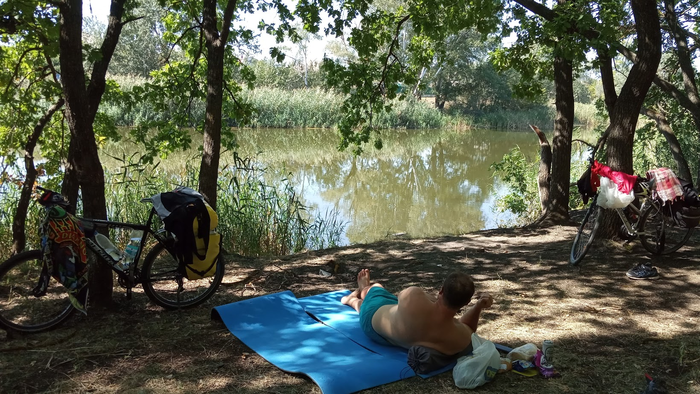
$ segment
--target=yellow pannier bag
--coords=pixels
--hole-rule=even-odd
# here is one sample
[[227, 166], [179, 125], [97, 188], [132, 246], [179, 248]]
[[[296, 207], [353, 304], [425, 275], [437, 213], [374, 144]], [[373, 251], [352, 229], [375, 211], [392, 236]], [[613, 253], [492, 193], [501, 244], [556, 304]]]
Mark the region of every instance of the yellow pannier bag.
[[185, 265], [187, 278], [191, 280], [196, 279], [213, 276], [216, 270], [217, 265], [220, 253], [220, 247], [221, 235], [215, 232], [212, 232], [209, 237], [209, 244], [207, 249], [204, 248], [204, 240], [200, 238], [196, 238], [198, 248], [198, 252], [202, 255], [206, 252], [206, 257], [202, 261], [195, 253], [193, 256], [193, 264]]
[[204, 238], [197, 236], [199, 229], [199, 220], [195, 219], [193, 222], [193, 232], [195, 235], [195, 242], [198, 253], [193, 253], [192, 264], [185, 264], [185, 272], [188, 279], [198, 279], [215, 275], [216, 269], [220, 253], [221, 235], [215, 230], [218, 224], [218, 215], [209, 205], [205, 203], [209, 216], [209, 232], [208, 246]]

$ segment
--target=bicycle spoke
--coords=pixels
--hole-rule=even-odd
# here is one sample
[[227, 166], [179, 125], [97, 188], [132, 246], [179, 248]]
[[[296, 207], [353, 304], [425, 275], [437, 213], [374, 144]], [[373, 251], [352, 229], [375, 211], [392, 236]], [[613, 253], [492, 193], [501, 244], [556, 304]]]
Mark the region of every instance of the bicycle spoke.
[[692, 234], [693, 229], [685, 228], [679, 225], [671, 218], [664, 214], [664, 210], [658, 203], [654, 203], [645, 210], [640, 221], [640, 239], [645, 249], [655, 254], [667, 254], [675, 252], [683, 246], [688, 240]]
[[588, 251], [592, 244], [599, 225], [599, 220], [602, 210], [596, 203], [596, 199], [594, 198], [583, 219], [573, 243], [570, 258], [570, 263], [573, 265], [578, 265], [581, 261]]
[[174, 308], [195, 306], [209, 298], [217, 289], [223, 277], [223, 262], [219, 262], [214, 276], [190, 281], [179, 272], [179, 262], [159, 243], [147, 256], [142, 272], [142, 280], [145, 293], [155, 303], [166, 308]]
[[0, 326], [23, 332], [37, 332], [47, 330], [59, 324], [73, 312], [73, 308], [69, 300], [67, 290], [53, 278], [50, 279], [48, 287], [43, 295], [36, 297], [33, 290], [38, 286], [42, 265], [40, 251], [31, 251], [17, 255], [0, 265]]

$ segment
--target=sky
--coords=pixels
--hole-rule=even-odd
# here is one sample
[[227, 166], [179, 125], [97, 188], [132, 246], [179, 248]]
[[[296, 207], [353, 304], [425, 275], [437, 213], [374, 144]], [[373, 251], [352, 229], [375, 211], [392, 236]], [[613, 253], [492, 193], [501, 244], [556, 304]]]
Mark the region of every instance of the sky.
[[[93, 16], [105, 23], [107, 22], [111, 0], [83, 0], [83, 18]], [[310, 43], [308, 51], [308, 60], [310, 61], [323, 59], [324, 52], [327, 40], [320, 40]], [[274, 13], [269, 12], [264, 14], [260, 14], [248, 15], [244, 22], [253, 32], [258, 32], [257, 25], [261, 17], [269, 22], [273, 21]], [[260, 58], [269, 57], [269, 48], [275, 45], [274, 39], [268, 35], [263, 33], [260, 37], [259, 42], [261, 53], [258, 57]], [[291, 56], [295, 55], [294, 45], [290, 43], [284, 45], [291, 49], [285, 53]]]

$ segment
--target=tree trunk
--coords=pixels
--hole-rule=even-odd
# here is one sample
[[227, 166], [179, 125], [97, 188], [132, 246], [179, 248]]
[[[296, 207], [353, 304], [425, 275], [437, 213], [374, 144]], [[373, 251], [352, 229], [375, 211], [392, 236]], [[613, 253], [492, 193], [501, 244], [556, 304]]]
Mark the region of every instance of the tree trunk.
[[203, 143], [203, 154], [200, 169], [199, 190], [215, 210], [216, 208], [218, 175], [220, 156], [222, 118], [224, 57], [232, 16], [237, 4], [236, 0], [229, 0], [223, 15], [221, 34], [217, 29], [217, 0], [205, 0], [203, 6], [203, 27], [207, 50], [207, 91]]
[[39, 139], [45, 127], [53, 116], [64, 104], [64, 99], [60, 98], [57, 102], [53, 104], [39, 120], [35, 126], [25, 146], [24, 159], [26, 175], [22, 187], [12, 226], [13, 241], [11, 253], [14, 255], [23, 251], [26, 246], [26, 237], [25, 228], [27, 213], [32, 191], [38, 174], [34, 162], [34, 150]]
[[436, 94], [434, 98], [434, 100], [435, 108], [441, 111], [444, 109], [445, 101], [440, 95]]
[[[661, 40], [660, 25], [655, 0], [632, 0], [631, 3], [634, 16], [638, 40], [638, 60], [631, 69], [612, 110], [609, 128], [609, 136], [607, 140], [607, 164], [614, 170], [633, 174], [633, 160], [632, 155], [635, 129], [643, 102], [656, 73], [661, 55]], [[617, 225], [610, 215], [604, 215], [603, 235], [612, 235], [616, 230]]]
[[638, 39], [638, 61], [631, 69], [614, 107], [611, 115], [610, 124], [611, 129], [607, 147], [608, 165], [614, 170], [629, 173], [633, 173], [632, 149], [637, 121], [644, 100], [651, 84], [656, 74], [661, 55], [661, 42], [660, 25], [656, 7], [656, 2], [652, 0], [632, 0], [631, 4], [635, 20]]
[[[700, 109], [700, 97], [695, 78], [695, 71], [693, 67], [691, 54], [688, 45], [686, 34], [679, 24], [675, 9], [675, 0], [664, 0], [665, 10], [665, 18], [676, 43], [675, 51], [678, 58], [680, 68], [683, 80], [683, 84], [685, 92], [693, 106]], [[698, 138], [700, 141], [700, 111], [693, 111], [691, 115], [695, 124]], [[700, 183], [700, 157], [698, 160], [698, 171], [696, 183]], [[692, 177], [687, 180], [692, 181]]]
[[77, 170], [76, 157], [81, 153], [77, 151], [77, 144], [70, 140], [67, 157], [64, 164], [65, 168], [61, 190], [61, 194], [71, 203], [71, 213], [76, 214], [76, 205], [78, 201], [79, 191], [79, 180]]
[[614, 74], [612, 64], [612, 60], [609, 54], [600, 50], [598, 50], [599, 67], [601, 75], [601, 80], [604, 96], [604, 100], [608, 116], [610, 116], [617, 100], [617, 93], [615, 89], [614, 78]]
[[554, 128], [552, 156], [552, 169], [550, 187], [549, 220], [555, 223], [565, 223], [570, 220], [568, 212], [569, 206], [571, 159], [571, 144], [573, 132], [574, 112], [573, 71], [571, 61], [560, 56], [556, 56], [554, 63], [554, 74], [556, 97], [556, 114]]
[[[104, 180], [104, 174], [99, 157], [94, 134], [93, 123], [106, 85], [105, 74], [121, 32], [124, 0], [112, 0], [109, 21], [104, 40], [100, 49], [101, 58], [94, 63], [90, 80], [86, 89], [86, 78], [82, 55], [82, 0], [64, 0], [58, 3], [60, 14], [60, 36], [59, 40], [61, 76], [66, 109], [65, 114], [71, 133], [71, 146], [69, 154], [74, 165], [82, 192], [83, 202], [83, 214], [87, 217], [99, 219], [107, 219]], [[111, 304], [112, 288], [112, 270], [103, 264], [90, 264], [90, 293], [91, 303], [96, 306], [106, 306]]]
[[543, 219], [549, 214], [550, 198], [550, 178], [552, 159], [552, 149], [544, 133], [537, 127], [533, 125], [529, 125], [531, 129], [535, 132], [538, 137], [540, 145], [540, 162], [538, 174], [538, 187], [541, 206], [541, 218]]
[[692, 181], [692, 176], [687, 162], [683, 154], [678, 140], [672, 128], [663, 112], [642, 107], [641, 113], [655, 121], [658, 129], [664, 137], [668, 144], [678, 169], [678, 176], [688, 181]]

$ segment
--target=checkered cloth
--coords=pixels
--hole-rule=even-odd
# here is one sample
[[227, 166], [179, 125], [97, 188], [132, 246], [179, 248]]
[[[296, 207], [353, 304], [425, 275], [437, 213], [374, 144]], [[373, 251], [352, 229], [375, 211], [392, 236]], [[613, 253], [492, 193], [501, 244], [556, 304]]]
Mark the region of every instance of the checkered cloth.
[[647, 178], [656, 180], [656, 187], [652, 194], [652, 197], [657, 198], [663, 201], [672, 201], [684, 195], [679, 179], [676, 176], [673, 171], [667, 168], [660, 168], [653, 170], [649, 170], [647, 173]]

